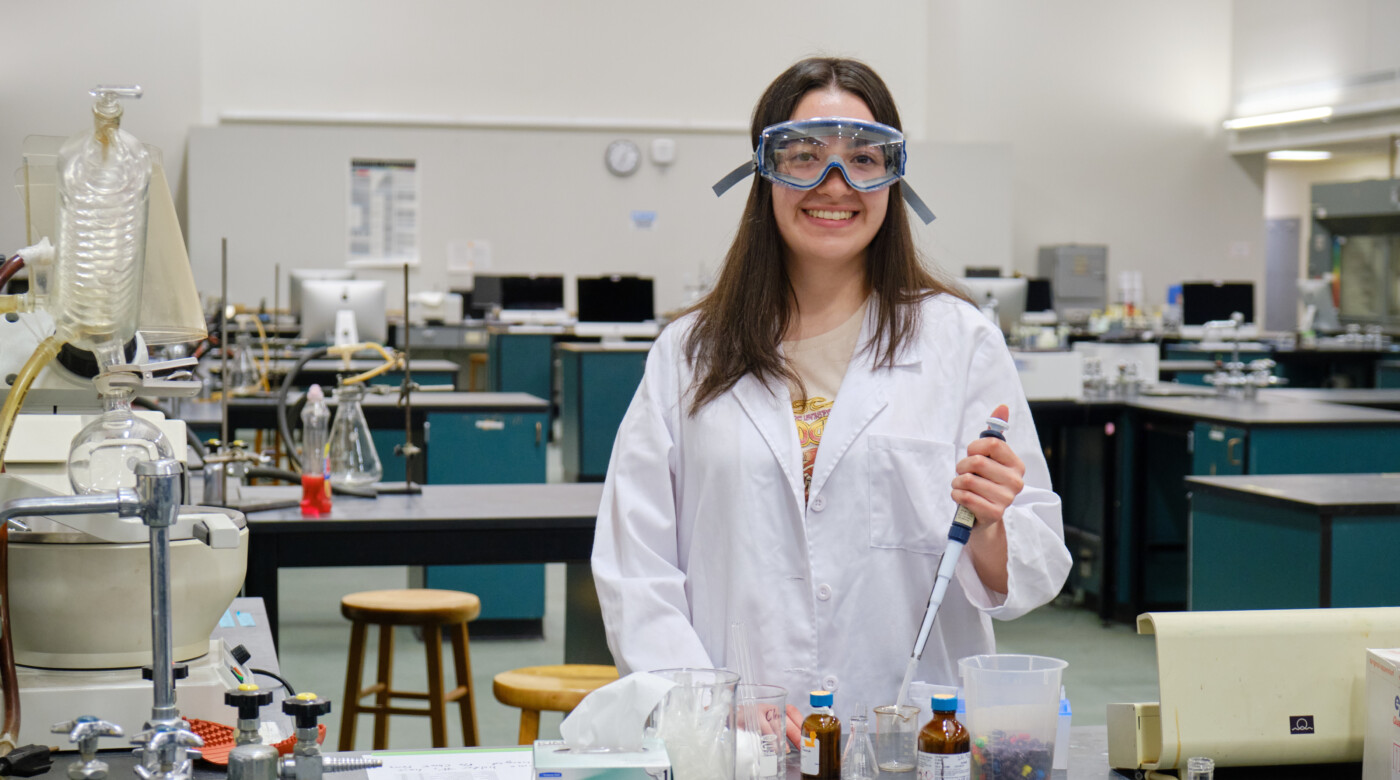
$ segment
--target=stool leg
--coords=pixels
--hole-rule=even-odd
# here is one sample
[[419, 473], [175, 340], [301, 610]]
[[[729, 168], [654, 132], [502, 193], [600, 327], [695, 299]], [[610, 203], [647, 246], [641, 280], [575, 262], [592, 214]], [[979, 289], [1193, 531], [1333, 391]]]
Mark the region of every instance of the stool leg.
[[429, 712], [432, 746], [436, 748], [446, 747], [445, 699], [443, 687], [442, 648], [441, 628], [436, 625], [424, 626], [423, 636], [426, 649], [428, 696], [429, 701], [428, 708]]
[[377, 682], [382, 686], [376, 696], [376, 706], [382, 709], [374, 715], [374, 726], [373, 749], [378, 750], [386, 749], [388, 745], [389, 724], [388, 715], [381, 710], [390, 706], [391, 699], [394, 638], [394, 625], [380, 624], [378, 628], [379, 640]]
[[531, 745], [538, 738], [540, 718], [540, 710], [522, 709], [518, 739], [518, 745]]
[[352, 621], [350, 646], [346, 673], [345, 692], [342, 702], [342, 714], [339, 744], [339, 750], [345, 751], [353, 750], [358, 716], [359, 695], [364, 663], [364, 653], [367, 625], [358, 621]]
[[452, 641], [457, 685], [466, 688], [466, 694], [458, 701], [461, 717], [464, 746], [478, 746], [479, 738], [469, 653], [469, 640], [467, 623], [463, 622], [452, 628]]

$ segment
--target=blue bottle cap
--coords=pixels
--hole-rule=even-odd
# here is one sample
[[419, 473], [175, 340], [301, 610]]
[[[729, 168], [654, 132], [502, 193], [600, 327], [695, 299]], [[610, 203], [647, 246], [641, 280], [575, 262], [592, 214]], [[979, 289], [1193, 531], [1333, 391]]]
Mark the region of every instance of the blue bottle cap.
[[810, 705], [813, 707], [832, 707], [835, 698], [831, 692], [820, 690], [820, 691], [810, 691]]
[[932, 697], [931, 707], [934, 712], [956, 712], [957, 704], [957, 696], [950, 694], [937, 694]]

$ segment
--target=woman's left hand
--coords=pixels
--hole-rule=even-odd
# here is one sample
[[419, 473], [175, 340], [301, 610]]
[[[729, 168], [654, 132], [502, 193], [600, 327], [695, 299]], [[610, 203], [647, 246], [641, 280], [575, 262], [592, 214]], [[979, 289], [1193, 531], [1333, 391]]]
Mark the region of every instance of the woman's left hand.
[[[1008, 443], [994, 437], [983, 437], [975, 440], [968, 447], [968, 455], [957, 463], [951, 496], [955, 502], [973, 512], [979, 525], [1000, 523], [1005, 512], [1023, 488], [1025, 465]], [[1007, 407], [1002, 405], [992, 415], [1006, 420]]]

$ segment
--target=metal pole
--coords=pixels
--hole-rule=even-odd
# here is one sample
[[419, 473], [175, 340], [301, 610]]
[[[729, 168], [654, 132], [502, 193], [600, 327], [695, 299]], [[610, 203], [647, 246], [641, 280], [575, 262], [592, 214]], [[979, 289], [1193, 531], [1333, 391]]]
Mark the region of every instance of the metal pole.
[[170, 555], [170, 527], [176, 523], [182, 498], [180, 494], [180, 477], [184, 470], [183, 465], [174, 459], [138, 463], [136, 467], [136, 490], [141, 507], [141, 519], [150, 529], [151, 597], [152, 611], [152, 666], [153, 692], [152, 725], [180, 725], [180, 716], [175, 704], [175, 689], [173, 659], [172, 605]]
[[410, 362], [411, 330], [409, 320], [409, 267], [406, 262], [403, 267], [403, 331], [404, 373], [402, 389], [405, 413], [405, 485], [407, 494], [412, 494], [414, 456], [417, 450], [412, 441], [411, 434], [411, 366]]
[[221, 381], [221, 444], [226, 448], [229, 444], [229, 400], [230, 390], [228, 368], [229, 343], [227, 338], [228, 278], [227, 237], [221, 238], [221, 276], [220, 321]]

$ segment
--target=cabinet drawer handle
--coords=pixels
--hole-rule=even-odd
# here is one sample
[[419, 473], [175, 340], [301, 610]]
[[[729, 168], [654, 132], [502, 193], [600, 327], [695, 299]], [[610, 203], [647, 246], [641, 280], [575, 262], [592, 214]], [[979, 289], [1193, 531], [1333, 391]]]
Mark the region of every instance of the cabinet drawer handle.
[[475, 426], [479, 429], [485, 431], [500, 431], [505, 429], [505, 424], [503, 420], [482, 419], [475, 422]]
[[537, 421], [535, 424], [535, 443], [537, 447], [541, 444], [542, 436], [542, 423]]
[[1236, 437], [1232, 437], [1227, 442], [1226, 458], [1230, 465], [1235, 466], [1242, 466], [1242, 459], [1237, 459], [1234, 454], [1234, 450], [1236, 446], [1242, 444], [1242, 438]]

